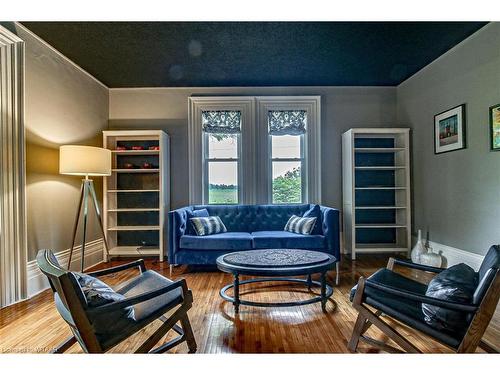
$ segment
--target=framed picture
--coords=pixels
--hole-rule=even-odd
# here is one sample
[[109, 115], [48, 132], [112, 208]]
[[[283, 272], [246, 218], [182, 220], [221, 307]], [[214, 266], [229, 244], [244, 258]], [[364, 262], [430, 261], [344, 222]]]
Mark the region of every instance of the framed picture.
[[491, 142], [490, 147], [492, 151], [500, 151], [500, 103], [489, 108], [490, 128], [490, 138]]
[[466, 119], [465, 104], [455, 107], [434, 116], [434, 132], [435, 154], [437, 154], [466, 148]]

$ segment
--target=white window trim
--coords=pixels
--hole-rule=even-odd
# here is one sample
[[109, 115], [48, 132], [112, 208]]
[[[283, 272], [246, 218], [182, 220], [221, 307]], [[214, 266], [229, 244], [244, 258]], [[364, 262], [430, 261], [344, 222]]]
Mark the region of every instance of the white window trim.
[[[203, 145], [204, 139], [201, 117], [202, 111], [219, 110], [233, 110], [241, 112], [241, 132], [240, 139], [254, 139], [255, 107], [254, 97], [237, 96], [239, 97], [189, 97], [188, 120], [188, 139], [189, 161], [189, 198], [190, 204], [208, 203], [208, 197], [204, 188], [207, 183], [207, 175], [204, 171], [204, 149]], [[240, 156], [240, 163], [238, 169], [239, 204], [251, 204], [255, 202], [255, 173], [254, 168], [252, 168], [253, 156], [255, 154], [253, 142], [246, 142], [241, 141], [238, 146], [241, 147]]]
[[321, 96], [258, 96], [256, 101], [258, 125], [256, 142], [259, 146], [257, 152], [262, 157], [266, 157], [269, 162], [264, 164], [257, 177], [257, 201], [260, 203], [272, 203], [272, 188], [271, 169], [270, 140], [268, 128], [268, 111], [273, 110], [303, 110], [307, 111], [307, 126], [303, 150], [305, 161], [302, 184], [303, 188], [303, 199], [308, 203], [321, 203], [321, 112], [320, 110]]
[[[270, 154], [267, 114], [267, 110], [292, 109], [307, 110], [307, 130], [303, 150], [305, 158], [304, 175], [308, 182], [303, 182], [305, 189], [305, 202], [321, 204], [321, 125], [320, 96], [246, 96], [228, 97], [221, 96], [217, 97], [189, 97], [188, 120], [189, 182], [189, 200], [190, 204], [208, 203], [208, 198], [204, 192], [204, 188], [207, 177], [204, 171], [203, 138], [201, 112], [211, 110], [237, 110], [242, 112], [242, 119], [240, 167], [241, 171], [238, 182], [240, 191], [239, 204], [267, 204], [271, 202], [272, 182], [269, 178], [271, 161]], [[267, 163], [258, 163], [266, 157]]]

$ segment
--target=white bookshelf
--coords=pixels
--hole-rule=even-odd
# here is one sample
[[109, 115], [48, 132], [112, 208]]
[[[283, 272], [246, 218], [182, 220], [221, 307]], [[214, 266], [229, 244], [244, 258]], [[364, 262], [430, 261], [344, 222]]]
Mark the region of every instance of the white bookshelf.
[[[159, 260], [163, 262], [166, 251], [167, 237], [166, 216], [169, 209], [170, 185], [169, 136], [161, 130], [113, 130], [103, 132], [103, 145], [112, 151], [112, 172], [111, 176], [104, 178], [103, 191], [103, 206], [104, 226], [108, 243], [110, 257], [158, 256]], [[131, 146], [142, 146], [143, 150], [132, 150]], [[118, 145], [128, 148], [124, 150], [117, 149]], [[148, 147], [158, 146], [160, 150]], [[107, 261], [106, 253], [103, 258]], [[149, 167], [143, 164], [150, 163]]]
[[356, 259], [357, 254], [364, 253], [403, 252], [409, 253], [411, 242], [411, 209], [409, 129], [405, 128], [356, 128], [345, 132], [342, 136], [343, 182], [343, 230], [345, 251], [351, 254], [351, 259]]

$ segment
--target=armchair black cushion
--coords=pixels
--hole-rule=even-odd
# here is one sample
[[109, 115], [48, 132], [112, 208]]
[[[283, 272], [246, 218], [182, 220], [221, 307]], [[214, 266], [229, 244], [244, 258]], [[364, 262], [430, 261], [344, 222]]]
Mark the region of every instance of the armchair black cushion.
[[[449, 268], [441, 272], [431, 280], [425, 294], [426, 296], [448, 301], [468, 304], [472, 302], [472, 299], [477, 286], [477, 274], [473, 269], [464, 263], [460, 263]], [[437, 329], [451, 331], [457, 330], [461, 331], [465, 330], [469, 323], [469, 320], [466, 313], [437, 306], [423, 303], [422, 310], [427, 323]]]

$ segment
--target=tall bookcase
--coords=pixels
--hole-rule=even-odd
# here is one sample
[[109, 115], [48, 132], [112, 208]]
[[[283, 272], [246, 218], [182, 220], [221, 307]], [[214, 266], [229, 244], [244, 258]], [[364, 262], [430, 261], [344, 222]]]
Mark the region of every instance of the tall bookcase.
[[[165, 218], [169, 209], [170, 183], [169, 136], [161, 130], [117, 130], [115, 131], [103, 131], [103, 145], [112, 151], [112, 175], [104, 178], [103, 191], [103, 206], [104, 226], [109, 248], [110, 257], [125, 256], [158, 256], [160, 261], [163, 261], [167, 242], [167, 230], [165, 222]], [[105, 253], [104, 258], [107, 262], [107, 257]]]
[[345, 132], [342, 137], [343, 175], [343, 212], [344, 244], [346, 251], [351, 253], [352, 260], [359, 253], [409, 252], [411, 243], [411, 211], [409, 129], [405, 128], [356, 128]]

